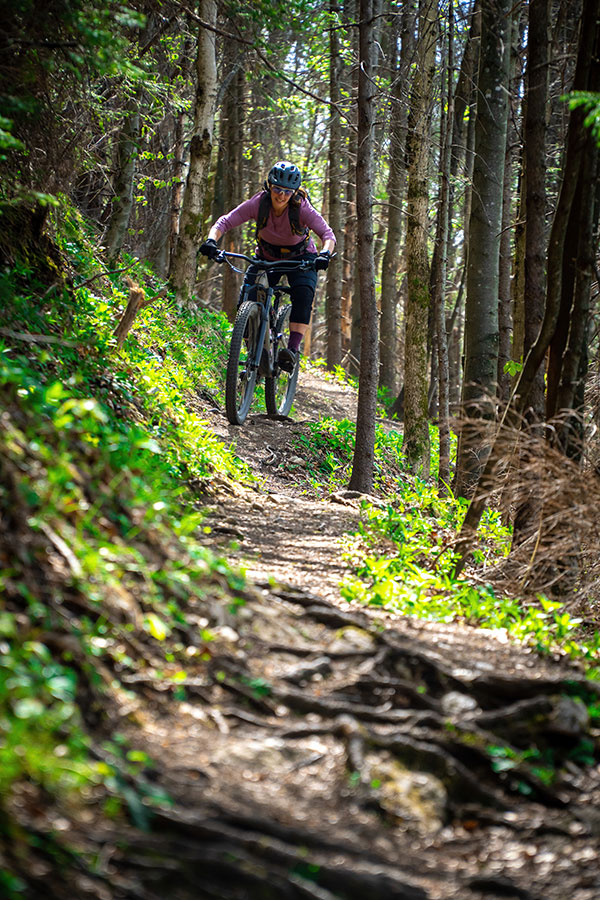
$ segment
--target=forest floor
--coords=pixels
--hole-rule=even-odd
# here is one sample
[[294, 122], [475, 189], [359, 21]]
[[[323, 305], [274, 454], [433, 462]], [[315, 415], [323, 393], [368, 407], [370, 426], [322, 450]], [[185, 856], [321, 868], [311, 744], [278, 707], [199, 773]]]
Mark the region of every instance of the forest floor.
[[[586, 769], [572, 750], [584, 746], [589, 727], [575, 694], [584, 681], [578, 668], [564, 660], [541, 656], [497, 632], [455, 623], [435, 623], [352, 606], [340, 598], [340, 582], [350, 573], [342, 554], [344, 535], [359, 523], [360, 501], [344, 491], [324, 499], [310, 489], [295, 438], [321, 415], [355, 418], [355, 391], [306, 371], [301, 373], [294, 418], [278, 420], [251, 414], [243, 428], [230, 428], [219, 410], [201, 409], [226, 444], [235, 441], [238, 454], [260, 478], [258, 488], [211, 494], [207, 541], [224, 556], [244, 566], [251, 584], [234, 610], [207, 604], [212, 632], [210, 675], [191, 658], [186, 701], [140, 702], [130, 737], [149, 754], [176, 806], [156, 816], [152, 834], [135, 839], [136, 860], [113, 845], [105, 852], [122, 890], [137, 884], [139, 897], [190, 897], [189, 885], [196, 885], [195, 897], [250, 898], [417, 898], [475, 900], [492, 897], [544, 900], [597, 900], [600, 896], [600, 770]], [[552, 785], [518, 753], [491, 766], [486, 748], [509, 741], [518, 749], [532, 741], [548, 749], [563, 774]]]

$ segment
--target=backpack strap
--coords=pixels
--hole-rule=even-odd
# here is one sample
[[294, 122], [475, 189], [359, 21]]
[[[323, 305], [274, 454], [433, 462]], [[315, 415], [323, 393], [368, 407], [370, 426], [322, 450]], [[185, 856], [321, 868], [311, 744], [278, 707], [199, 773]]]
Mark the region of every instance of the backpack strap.
[[259, 207], [256, 221], [255, 238], [259, 240], [259, 231], [266, 226], [271, 209], [271, 203], [270, 192], [264, 189], [259, 201]]
[[308, 227], [303, 228], [300, 224], [300, 205], [296, 205], [288, 204], [288, 211], [290, 226], [293, 234], [307, 237], [309, 233]]
[[[255, 238], [259, 241], [259, 231], [264, 228], [268, 220], [271, 209], [271, 202], [270, 191], [265, 189], [262, 194], [259, 201], [259, 207], [256, 221]], [[307, 238], [309, 233], [308, 227], [302, 227], [300, 223], [300, 205], [296, 205], [288, 204], [288, 214], [291, 231], [295, 235], [300, 235]]]

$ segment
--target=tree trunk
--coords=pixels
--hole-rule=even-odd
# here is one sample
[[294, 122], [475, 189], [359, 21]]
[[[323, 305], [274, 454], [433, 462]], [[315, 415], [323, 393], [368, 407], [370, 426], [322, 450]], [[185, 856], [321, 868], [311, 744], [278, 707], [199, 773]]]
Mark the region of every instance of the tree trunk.
[[133, 198], [136, 164], [138, 154], [141, 129], [141, 121], [139, 108], [140, 98], [137, 92], [130, 102], [119, 140], [117, 155], [117, 173], [114, 190], [115, 195], [110, 222], [104, 240], [109, 266], [113, 266], [122, 249], [129, 224], [133, 202]]
[[[344, 253], [342, 315], [342, 335], [344, 348], [349, 352], [348, 371], [358, 374], [358, 362], [360, 358], [360, 301], [356, 250], [357, 236], [356, 177], [356, 165], [358, 145], [357, 140], [357, 129], [353, 128], [350, 133], [348, 144], [348, 166], [346, 182], [346, 219], [344, 233]], [[357, 21], [359, 17], [357, 0], [344, 0], [344, 18], [348, 25]], [[346, 89], [354, 98], [358, 95], [358, 71], [356, 66], [352, 66]], [[354, 58], [358, 57], [358, 28], [350, 27], [352, 50]]]
[[560, 381], [557, 393], [557, 408], [562, 420], [557, 425], [557, 441], [567, 455], [578, 458], [582, 457], [583, 383], [587, 367], [587, 339], [589, 324], [591, 285], [595, 272], [595, 237], [598, 221], [598, 208], [600, 203], [598, 149], [594, 142], [590, 140], [588, 152], [583, 159], [581, 178], [581, 195], [585, 197], [595, 197], [595, 201], [589, 201], [573, 208], [576, 213], [575, 227], [578, 238], [578, 243], [568, 339], [562, 362]]
[[[500, 458], [504, 425], [514, 429], [520, 425], [536, 375], [557, 329], [563, 291], [564, 251], [572, 209], [595, 202], [595, 194], [582, 195], [581, 204], [575, 204], [583, 161], [591, 148], [592, 135], [584, 123], [585, 113], [576, 108], [570, 114], [562, 182], [549, 240], [547, 259], [548, 265], [545, 313], [539, 335], [528, 354], [510, 402], [505, 412], [492, 449], [480, 478], [476, 493], [470, 505], [463, 523], [457, 548], [458, 559], [455, 572], [461, 572], [468, 557], [476, 529], [484, 509], [491, 485], [492, 474]], [[577, 63], [573, 90], [600, 90], [600, 68], [595, 53], [600, 37], [600, 25], [598, 21], [596, 0], [584, 0], [581, 21]]]
[[410, 470], [428, 477], [430, 453], [429, 441], [427, 348], [429, 308], [429, 265], [427, 253], [427, 220], [428, 196], [427, 181], [430, 140], [429, 130], [431, 93], [435, 63], [436, 39], [436, 5], [434, 0], [421, 0], [419, 12], [419, 33], [416, 54], [416, 69], [411, 95], [409, 119], [406, 247], [407, 289], [405, 337], [404, 407], [404, 450]]
[[[243, 149], [241, 113], [243, 100], [242, 85], [238, 71], [231, 81], [225, 96], [224, 109], [226, 142], [224, 160], [225, 208], [229, 210], [242, 202], [242, 188], [241, 165]], [[236, 315], [239, 291], [237, 275], [229, 266], [223, 266], [222, 295], [222, 309], [232, 323]], [[223, 237], [223, 248], [233, 252], [236, 247], [236, 234], [232, 230]]]
[[[196, 62], [197, 81], [193, 133], [190, 148], [190, 161], [183, 201], [178, 240], [171, 273], [171, 280], [175, 288], [178, 301], [185, 306], [191, 302], [196, 276], [196, 264], [198, 248], [201, 238], [204, 197], [212, 150], [215, 107], [217, 88], [215, 34], [200, 25], [199, 29]], [[216, 23], [216, 0], [201, 0], [199, 13], [202, 20], [213, 27]]]
[[515, 27], [511, 27], [511, 72], [509, 96], [509, 122], [506, 149], [503, 188], [503, 201], [500, 246], [498, 315], [499, 319], [498, 396], [501, 405], [505, 406], [509, 399], [512, 380], [508, 365], [512, 359], [513, 312], [512, 301], [512, 266], [513, 262], [512, 241], [514, 226], [513, 183], [514, 173], [515, 151], [518, 140], [517, 130], [515, 124], [518, 118], [518, 106], [521, 93], [518, 89], [519, 83], [519, 74], [517, 70], [517, 55], [515, 43]]
[[465, 367], [462, 397], [463, 415], [468, 421], [464, 422], [459, 439], [455, 492], [460, 496], [470, 496], [484, 465], [490, 442], [486, 438], [487, 429], [472, 420], [494, 418], [499, 346], [498, 310], [499, 261], [505, 155], [506, 151], [509, 64], [510, 60], [510, 0], [483, 0], [477, 107], [475, 130], [475, 154], [466, 285], [467, 291], [465, 329]]
[[174, 150], [173, 186], [171, 201], [170, 218], [169, 259], [169, 273], [171, 270], [176, 246], [178, 238], [181, 209], [184, 187], [185, 154], [184, 143], [185, 120], [186, 116], [185, 111], [179, 111], [175, 117]]
[[371, 493], [373, 484], [375, 426], [378, 374], [378, 319], [375, 292], [375, 272], [373, 252], [373, 229], [372, 214], [373, 192], [373, 134], [375, 85], [372, 80], [373, 58], [373, 0], [360, 0], [359, 15], [358, 144], [356, 175], [357, 193], [357, 226], [361, 311], [361, 358], [355, 445], [350, 489], [366, 493]]
[[[526, 215], [525, 238], [524, 289], [526, 301], [524, 307], [524, 349], [525, 355], [538, 337], [543, 316], [545, 301], [546, 185], [546, 149], [545, 144], [548, 68], [548, 38], [549, 0], [530, 0], [529, 13], [527, 80], [527, 99], [524, 136], [526, 179]], [[544, 412], [544, 372], [541, 366], [536, 375], [529, 398], [530, 419], [540, 421]]]
[[[546, 192], [546, 152], [545, 141], [548, 73], [548, 40], [549, 0], [530, 0], [528, 26], [526, 93], [524, 112], [525, 221], [523, 279], [523, 346], [525, 355], [538, 336], [544, 312], [545, 298]], [[540, 519], [541, 503], [535, 492], [529, 489], [520, 492], [513, 527], [513, 547], [518, 546], [530, 538]], [[532, 427], [542, 420], [544, 412], [544, 371], [541, 365], [533, 384], [526, 418]], [[520, 447], [520, 456], [527, 452], [527, 448]]]
[[396, 390], [397, 345], [397, 324], [396, 317], [398, 266], [402, 229], [402, 205], [404, 192], [405, 158], [407, 127], [407, 110], [403, 95], [408, 78], [414, 50], [415, 10], [413, 4], [405, 4], [402, 15], [400, 60], [395, 75], [391, 106], [389, 171], [387, 187], [388, 199], [388, 211], [387, 234], [381, 273], [380, 371], [380, 385], [394, 395]]
[[436, 269], [434, 275], [433, 304], [437, 357], [439, 455], [438, 484], [441, 490], [446, 490], [450, 483], [450, 438], [449, 415], [449, 369], [445, 306], [449, 229], [449, 194], [453, 122], [454, 118], [454, 23], [453, 6], [450, 2], [448, 14], [447, 78], [445, 129], [440, 156], [440, 197], [439, 202], [436, 243], [438, 248]]
[[[341, 326], [342, 304], [342, 272], [343, 248], [341, 244], [342, 232], [342, 197], [341, 193], [342, 175], [342, 133], [340, 113], [333, 105], [330, 109], [329, 144], [329, 210], [328, 221], [338, 240], [337, 252], [339, 258], [329, 267], [327, 275], [327, 366], [330, 370], [342, 363], [342, 330]], [[330, 41], [330, 65], [329, 86], [331, 104], [339, 104], [342, 98], [341, 89], [341, 77], [342, 63], [339, 44], [339, 33], [336, 27], [339, 14], [339, 3], [335, 0], [330, 1], [331, 22]]]

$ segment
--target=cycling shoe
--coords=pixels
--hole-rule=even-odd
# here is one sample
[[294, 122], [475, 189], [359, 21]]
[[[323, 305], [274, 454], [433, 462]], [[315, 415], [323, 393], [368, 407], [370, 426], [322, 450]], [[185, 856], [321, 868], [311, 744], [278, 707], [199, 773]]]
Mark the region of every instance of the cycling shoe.
[[293, 372], [300, 353], [289, 348], [283, 348], [279, 350], [278, 357], [278, 364], [281, 369], [286, 372], [291, 373]]

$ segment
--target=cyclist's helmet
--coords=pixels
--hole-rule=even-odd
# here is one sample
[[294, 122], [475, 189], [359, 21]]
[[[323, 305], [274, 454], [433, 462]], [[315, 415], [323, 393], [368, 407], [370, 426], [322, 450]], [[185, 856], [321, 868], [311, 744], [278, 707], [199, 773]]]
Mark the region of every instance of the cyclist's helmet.
[[283, 161], [278, 161], [271, 169], [268, 175], [268, 184], [287, 189], [297, 190], [300, 186], [302, 179], [300, 171], [297, 166], [289, 162]]

